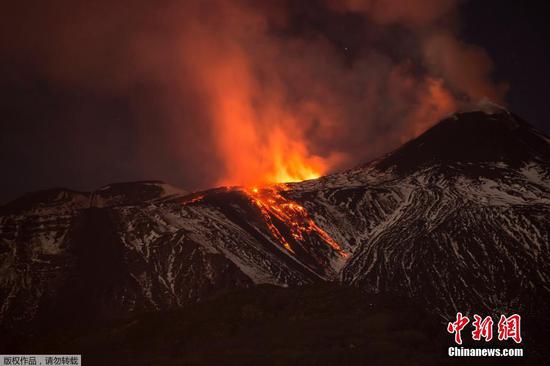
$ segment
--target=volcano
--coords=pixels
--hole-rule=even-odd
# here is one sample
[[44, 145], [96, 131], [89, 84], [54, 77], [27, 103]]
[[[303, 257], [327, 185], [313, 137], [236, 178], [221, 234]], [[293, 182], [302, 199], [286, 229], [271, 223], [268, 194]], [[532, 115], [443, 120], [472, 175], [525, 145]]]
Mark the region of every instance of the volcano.
[[75, 327], [125, 319], [134, 314], [178, 309], [207, 300], [220, 293], [266, 285], [295, 288], [323, 283], [335, 283], [373, 294], [385, 294], [415, 301], [443, 322], [452, 319], [457, 311], [491, 314], [518, 313], [549, 330], [550, 284], [550, 138], [507, 110], [497, 107], [457, 113], [436, 124], [422, 135], [385, 156], [353, 169], [308, 181], [254, 188], [224, 187], [190, 194], [158, 181], [113, 184], [88, 193], [57, 189], [29, 194], [2, 207], [0, 221], [0, 321], [4, 329], [17, 333], [18, 328], [35, 334], [51, 327]]

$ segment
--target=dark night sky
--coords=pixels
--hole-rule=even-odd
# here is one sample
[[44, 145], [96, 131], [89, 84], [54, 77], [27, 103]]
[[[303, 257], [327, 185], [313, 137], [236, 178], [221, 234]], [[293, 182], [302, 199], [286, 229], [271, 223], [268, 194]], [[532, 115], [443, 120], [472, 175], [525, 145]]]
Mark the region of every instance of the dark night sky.
[[[166, 76], [155, 71], [155, 77], [139, 77], [147, 67], [120, 82], [111, 82], [112, 74], [94, 71], [124, 69], [125, 57], [118, 52], [117, 43], [109, 41], [110, 32], [120, 32], [115, 37], [122, 42], [133, 37], [141, 27], [155, 28], [148, 23], [150, 8], [135, 6], [126, 20], [125, 13], [114, 11], [114, 18], [133, 25], [117, 28], [103, 27], [97, 17], [91, 24], [113, 49], [87, 44], [86, 36], [75, 43], [56, 23], [50, 37], [42, 38], [38, 33], [48, 31], [59, 13], [63, 13], [62, 2], [52, 2], [52, 19], [41, 22], [39, 11], [26, 13], [24, 6], [32, 7], [34, 3], [15, 6], [2, 14], [2, 18], [13, 17], [0, 28], [0, 112], [0, 159], [3, 175], [0, 188], [0, 202], [5, 202], [26, 192], [54, 187], [90, 190], [112, 182], [152, 179], [161, 179], [187, 189], [206, 188], [219, 182], [220, 177], [213, 173], [222, 169], [218, 151], [208, 143], [217, 130], [206, 122], [205, 109], [197, 107], [205, 102], [201, 92], [179, 89], [176, 97], [165, 85]], [[547, 89], [550, 84], [550, 45], [546, 35], [550, 33], [543, 1], [514, 1], [485, 0], [463, 2], [458, 6], [460, 40], [483, 47], [494, 63], [494, 80], [509, 83], [509, 89], [504, 99], [513, 112], [550, 134], [550, 106]], [[366, 58], [372, 63], [362, 44], [368, 43], [384, 49], [397, 37], [401, 45], [413, 42], [394, 30], [382, 32], [375, 27], [363, 35], [358, 35], [357, 27], [364, 29], [366, 20], [361, 17], [328, 11], [312, 1], [312, 9], [293, 10], [290, 22], [274, 31], [284, 33], [264, 39], [277, 39], [277, 46], [267, 50], [285, 49], [289, 39], [306, 39], [311, 34], [323, 33], [329, 39], [326, 56], [342, 67]], [[356, 158], [348, 160], [341, 167], [351, 166], [397, 145], [395, 131], [407, 127], [405, 122], [395, 123], [381, 117], [382, 122], [372, 122], [364, 131], [383, 143], [367, 152], [346, 151]], [[333, 148], [330, 140], [323, 140], [323, 133], [314, 132], [317, 139], [316, 153], [320, 154], [344, 144], [349, 135], [341, 134]], [[145, 53], [163, 56], [148, 61], [156, 65], [172, 55], [171, 42]], [[44, 40], [70, 48], [83, 48], [83, 52], [51, 54]], [[325, 82], [333, 85], [362, 73], [355, 70], [352, 74], [335, 73]], [[387, 59], [405, 57], [398, 50], [380, 51]], [[331, 62], [319, 57], [321, 65], [314, 64], [326, 76]], [[355, 89], [343, 87], [338, 100], [349, 100], [355, 97], [345, 97]], [[358, 149], [368, 147], [370, 139], [349, 142]], [[162, 30], [163, 39], [170, 39], [173, 23]], [[87, 69], [89, 57], [101, 59], [101, 68], [94, 64]], [[376, 67], [383, 68], [391, 62], [380, 56]], [[57, 72], [57, 57], [63, 57], [63, 72]], [[88, 18], [77, 14], [75, 20], [82, 23]], [[187, 84], [186, 76], [176, 78], [178, 83]], [[288, 61], [290, 65], [302, 65], [300, 61]], [[67, 63], [75, 67], [65, 74]], [[357, 122], [349, 122], [349, 126], [358, 126]], [[290, 95], [301, 95], [299, 89]], [[354, 129], [356, 135], [364, 130]], [[180, 107], [178, 100], [186, 100]]]
[[465, 39], [473, 43], [481, 45], [489, 52], [496, 65], [495, 76], [499, 79], [505, 80], [511, 85], [506, 98], [510, 109], [532, 124], [550, 134], [550, 102], [548, 104], [550, 80], [550, 26], [547, 20], [547, 3], [543, 1], [508, 1], [488, 0], [489, 1], [468, 1], [461, 9]]

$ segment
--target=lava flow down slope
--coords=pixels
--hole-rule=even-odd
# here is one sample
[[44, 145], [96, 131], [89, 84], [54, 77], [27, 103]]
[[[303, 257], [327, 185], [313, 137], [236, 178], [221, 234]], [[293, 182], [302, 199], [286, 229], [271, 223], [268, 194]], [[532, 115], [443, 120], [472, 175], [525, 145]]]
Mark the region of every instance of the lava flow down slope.
[[264, 284], [289, 287], [319, 282], [334, 282], [356, 287], [370, 293], [386, 293], [417, 299], [425, 308], [448, 320], [458, 311], [521, 313], [528, 317], [545, 319], [550, 297], [550, 139], [508, 111], [496, 108], [453, 114], [404, 146], [381, 158], [348, 171], [301, 182], [253, 187], [224, 187], [190, 194], [160, 182], [141, 182], [110, 185], [89, 193], [58, 189], [29, 194], [2, 207], [0, 222], [0, 323], [7, 329], [16, 329], [21, 324], [38, 329], [60, 319], [71, 324], [113, 319], [137, 312], [172, 309], [195, 303], [221, 292]]

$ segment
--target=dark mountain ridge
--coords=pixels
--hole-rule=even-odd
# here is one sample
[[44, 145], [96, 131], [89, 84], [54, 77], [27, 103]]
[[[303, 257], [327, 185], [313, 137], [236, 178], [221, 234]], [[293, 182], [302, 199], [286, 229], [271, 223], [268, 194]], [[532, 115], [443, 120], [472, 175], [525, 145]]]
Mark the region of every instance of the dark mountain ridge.
[[436, 165], [481, 164], [503, 162], [513, 168], [520, 168], [528, 162], [536, 162], [547, 166], [550, 159], [550, 145], [546, 136], [518, 117], [506, 110], [497, 110], [489, 114], [482, 111], [459, 113], [445, 119], [429, 129], [419, 137], [407, 143], [374, 165], [381, 170], [393, 168], [400, 174], [409, 174], [416, 170]]

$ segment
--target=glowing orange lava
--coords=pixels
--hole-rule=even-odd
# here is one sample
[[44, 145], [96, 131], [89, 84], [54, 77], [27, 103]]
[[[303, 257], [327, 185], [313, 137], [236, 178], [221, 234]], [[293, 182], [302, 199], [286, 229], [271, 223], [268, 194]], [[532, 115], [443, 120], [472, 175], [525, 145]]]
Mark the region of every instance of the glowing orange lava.
[[196, 194], [189, 197], [185, 197], [182, 201], [181, 203], [184, 205], [190, 204], [202, 201], [202, 200], [205, 196], [204, 194], [200, 194], [196, 195]]
[[244, 191], [261, 211], [264, 220], [272, 234], [281, 244], [285, 249], [294, 254], [296, 254], [290, 243], [273, 223], [272, 216], [283, 222], [287, 225], [294, 240], [298, 242], [304, 242], [305, 236], [315, 234], [319, 237], [343, 258], [349, 255], [330, 236], [312, 220], [304, 207], [280, 194], [281, 191], [289, 189], [283, 184], [268, 186], [269, 187], [244, 189]]

